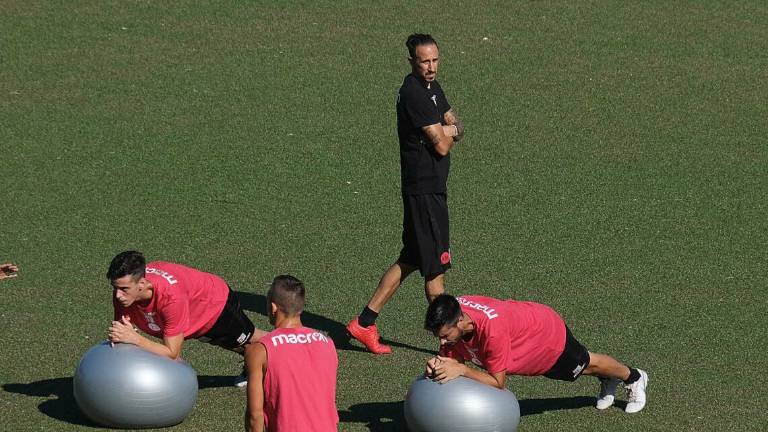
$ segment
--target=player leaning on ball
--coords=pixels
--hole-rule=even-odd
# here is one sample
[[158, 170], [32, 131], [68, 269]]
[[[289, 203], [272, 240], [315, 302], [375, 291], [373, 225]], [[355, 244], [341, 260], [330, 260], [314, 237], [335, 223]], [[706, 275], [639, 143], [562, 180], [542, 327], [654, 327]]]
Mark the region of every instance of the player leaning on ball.
[[403, 247], [397, 260], [386, 270], [369, 302], [360, 315], [352, 320], [346, 327], [350, 334], [365, 345], [368, 350], [376, 354], [386, 354], [391, 352], [391, 348], [381, 343], [375, 321], [382, 309], [409, 274], [418, 269], [425, 280], [425, 292], [428, 302], [444, 292], [444, 274], [451, 266], [447, 196], [447, 182], [450, 165], [450, 152], [454, 144], [464, 135], [464, 126], [452, 109], [436, 78], [440, 61], [438, 43], [428, 34], [411, 34], [406, 42], [412, 72], [405, 77], [399, 92], [396, 106], [398, 135], [400, 148], [401, 182], [404, 213], [402, 237]]
[[[125, 251], [114, 257], [107, 272], [107, 277], [113, 288], [114, 319], [109, 329], [108, 337], [111, 342], [131, 343], [151, 352], [174, 359], [180, 358], [182, 345], [186, 339], [197, 339], [238, 353], [243, 355], [246, 345], [267, 333], [262, 330], [257, 330], [242, 310], [237, 296], [219, 276], [182, 265], [163, 261], [146, 262], [144, 255], [136, 251]], [[134, 330], [134, 325], [144, 332], [162, 340], [158, 343], [145, 337]], [[244, 387], [247, 383], [244, 371], [235, 381], [235, 386]]]
[[[427, 309], [424, 327], [440, 339], [440, 354], [427, 362], [426, 375], [442, 383], [460, 376], [465, 376], [498, 388], [504, 388], [507, 375], [545, 376], [555, 380], [573, 381], [582, 375], [592, 375], [600, 379], [601, 386], [596, 405], [597, 409], [606, 409], [613, 405], [617, 386], [622, 382], [629, 395], [625, 411], [631, 414], [642, 410], [646, 404], [647, 372], [624, 365], [609, 355], [590, 352], [574, 337], [558, 313], [548, 306], [539, 303], [496, 299], [488, 297], [464, 295], [458, 298], [445, 294], [435, 299]], [[486, 371], [465, 366], [464, 361], [470, 361]]]

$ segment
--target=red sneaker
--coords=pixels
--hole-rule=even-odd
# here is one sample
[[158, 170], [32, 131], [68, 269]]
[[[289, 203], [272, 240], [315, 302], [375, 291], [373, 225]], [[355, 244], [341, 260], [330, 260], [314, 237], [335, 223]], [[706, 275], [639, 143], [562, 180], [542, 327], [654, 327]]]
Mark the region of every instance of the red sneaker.
[[361, 326], [358, 321], [358, 317], [356, 317], [349, 322], [346, 328], [352, 337], [359, 341], [371, 352], [375, 354], [389, 354], [392, 352], [391, 347], [388, 346], [379, 342], [380, 337], [376, 325], [372, 325], [366, 328]]

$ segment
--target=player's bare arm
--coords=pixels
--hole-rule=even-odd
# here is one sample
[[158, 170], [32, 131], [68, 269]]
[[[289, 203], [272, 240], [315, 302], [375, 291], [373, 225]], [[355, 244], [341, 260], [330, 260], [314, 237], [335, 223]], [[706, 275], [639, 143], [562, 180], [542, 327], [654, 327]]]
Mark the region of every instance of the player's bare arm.
[[[439, 373], [438, 368], [443, 365], [444, 354], [441, 352], [435, 356], [427, 360], [426, 365], [425, 372], [425, 376], [429, 378], [437, 381], [439, 379], [437, 377]], [[453, 360], [458, 363], [463, 364], [464, 362], [460, 360], [451, 358]]]
[[139, 334], [130, 322], [129, 317], [125, 316], [118, 321], [113, 321], [109, 329], [108, 338], [112, 343], [128, 343], [136, 345], [143, 349], [169, 358], [175, 360], [179, 358], [181, 353], [181, 349], [184, 341], [184, 337], [183, 333], [176, 335], [163, 338], [163, 343], [155, 342]]
[[247, 403], [245, 415], [245, 432], [264, 432], [264, 413], [263, 409], [264, 403], [263, 377], [266, 370], [267, 360], [267, 354], [264, 345], [260, 343], [255, 343], [247, 346], [245, 354], [245, 362], [247, 366], [248, 373], [247, 396]]
[[445, 134], [444, 127], [440, 124], [433, 124], [422, 128], [422, 131], [434, 146], [436, 152], [442, 156], [446, 156], [450, 151], [454, 142], [454, 138]]
[[0, 279], [12, 278], [18, 276], [18, 267], [11, 263], [0, 264]]
[[433, 379], [438, 382], [443, 383], [447, 382], [461, 376], [467, 377], [483, 383], [500, 389], [504, 388], [506, 380], [506, 373], [503, 371], [491, 374], [484, 371], [467, 366], [467, 365], [452, 358], [446, 357], [438, 356], [439, 363], [433, 364], [432, 369], [434, 374]]
[[444, 114], [444, 119], [447, 125], [453, 129], [455, 134], [451, 135], [455, 141], [459, 141], [463, 137], [464, 133], [464, 125], [462, 121], [458, 117], [453, 109], [451, 109]]

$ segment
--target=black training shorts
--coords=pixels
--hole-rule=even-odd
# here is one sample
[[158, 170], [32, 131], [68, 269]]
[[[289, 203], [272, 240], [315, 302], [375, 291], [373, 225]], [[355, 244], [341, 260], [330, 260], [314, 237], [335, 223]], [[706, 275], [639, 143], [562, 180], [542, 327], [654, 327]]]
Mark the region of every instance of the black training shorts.
[[219, 317], [211, 329], [204, 335], [197, 339], [201, 341], [237, 352], [242, 352], [245, 346], [249, 341], [255, 330], [255, 326], [242, 310], [237, 294], [230, 288], [226, 303]]
[[558, 359], [550, 370], [543, 375], [549, 378], [564, 381], [575, 381], [589, 364], [590, 359], [588, 350], [572, 335], [568, 327], [566, 325], [566, 338], [564, 350]]
[[450, 252], [447, 195], [443, 194], [403, 195], [403, 204], [404, 210], [402, 240], [403, 246], [398, 261], [418, 268], [422, 276], [429, 280], [446, 272], [451, 266], [451, 256]]

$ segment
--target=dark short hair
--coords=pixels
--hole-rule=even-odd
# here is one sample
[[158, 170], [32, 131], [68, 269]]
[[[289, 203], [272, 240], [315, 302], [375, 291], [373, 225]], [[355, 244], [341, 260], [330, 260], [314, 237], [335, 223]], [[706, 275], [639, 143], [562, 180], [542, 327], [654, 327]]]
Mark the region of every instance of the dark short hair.
[[417, 33], [409, 35], [405, 44], [408, 50], [411, 59], [415, 58], [415, 52], [417, 47], [423, 45], [429, 45], [433, 44], [438, 47], [438, 45], [434, 38], [428, 34], [424, 34]]
[[112, 260], [106, 275], [108, 280], [113, 281], [130, 274], [134, 279], [145, 276], [146, 260], [143, 254], [137, 251], [124, 251], [115, 256]]
[[427, 310], [424, 324], [424, 328], [436, 335], [444, 326], [453, 327], [462, 316], [462, 312], [459, 303], [454, 296], [447, 294], [441, 294], [434, 299], [430, 304]]
[[290, 275], [279, 275], [273, 280], [267, 293], [267, 300], [268, 304], [274, 302], [278, 308], [288, 315], [298, 315], [303, 311], [305, 302], [305, 288], [303, 283], [298, 279]]

